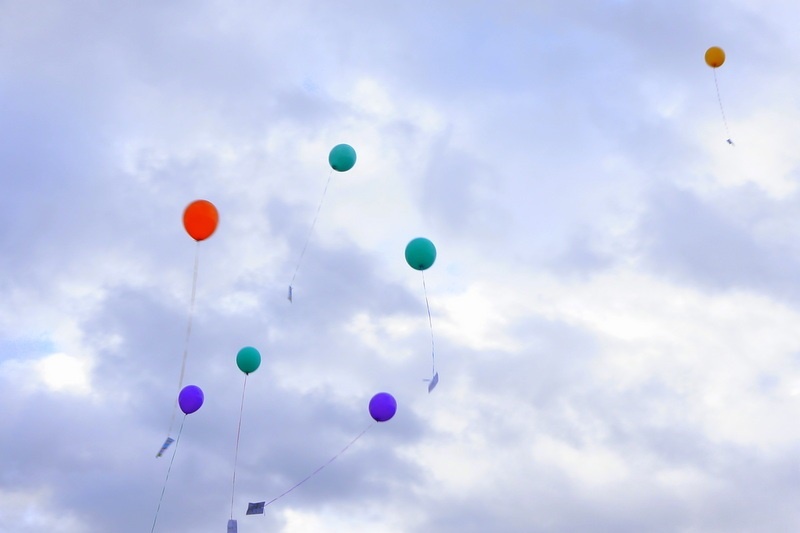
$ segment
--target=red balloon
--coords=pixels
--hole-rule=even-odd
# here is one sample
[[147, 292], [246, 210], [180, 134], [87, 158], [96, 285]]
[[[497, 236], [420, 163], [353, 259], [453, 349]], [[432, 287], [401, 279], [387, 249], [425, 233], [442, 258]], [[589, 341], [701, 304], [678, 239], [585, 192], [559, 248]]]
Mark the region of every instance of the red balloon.
[[210, 201], [200, 199], [190, 203], [185, 210], [183, 216], [183, 220], [184, 228], [191, 237], [197, 241], [201, 241], [206, 239], [214, 233], [218, 225], [219, 217], [217, 209]]

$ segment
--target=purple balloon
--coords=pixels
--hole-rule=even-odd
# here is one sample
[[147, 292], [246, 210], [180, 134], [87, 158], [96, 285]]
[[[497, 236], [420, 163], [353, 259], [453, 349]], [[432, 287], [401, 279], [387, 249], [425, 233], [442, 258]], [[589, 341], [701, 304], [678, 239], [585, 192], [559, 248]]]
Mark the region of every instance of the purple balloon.
[[380, 422], [388, 421], [395, 415], [397, 408], [397, 404], [395, 399], [391, 394], [384, 392], [380, 392], [373, 396], [369, 403], [369, 410], [370, 414], [375, 421]]
[[186, 415], [196, 412], [203, 405], [204, 399], [203, 391], [197, 385], [188, 385], [179, 392], [178, 402], [181, 409]]

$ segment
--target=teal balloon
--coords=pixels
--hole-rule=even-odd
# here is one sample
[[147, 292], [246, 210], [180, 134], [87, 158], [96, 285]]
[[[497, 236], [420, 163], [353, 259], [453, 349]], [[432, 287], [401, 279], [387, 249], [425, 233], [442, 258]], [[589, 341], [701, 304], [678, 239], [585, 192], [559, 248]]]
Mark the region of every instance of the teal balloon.
[[241, 349], [238, 353], [236, 358], [236, 362], [239, 369], [246, 374], [252, 373], [260, 366], [261, 360], [261, 355], [257, 349], [248, 346]]
[[355, 165], [356, 159], [356, 152], [349, 144], [340, 144], [335, 146], [334, 146], [329, 155], [329, 164], [335, 171], [344, 172], [350, 170]]
[[428, 269], [434, 264], [436, 257], [436, 249], [433, 243], [425, 238], [419, 237], [410, 241], [406, 247], [405, 252], [405, 257], [408, 264], [414, 269], [422, 271]]

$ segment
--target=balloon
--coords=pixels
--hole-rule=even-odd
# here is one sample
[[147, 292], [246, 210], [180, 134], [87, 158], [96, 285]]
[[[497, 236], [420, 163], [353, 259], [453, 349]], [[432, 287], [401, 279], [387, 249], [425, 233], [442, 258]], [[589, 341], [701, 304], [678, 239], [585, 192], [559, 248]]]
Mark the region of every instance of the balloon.
[[356, 159], [356, 152], [350, 145], [344, 144], [341, 144], [334, 146], [329, 155], [329, 164], [335, 171], [344, 172], [350, 170], [355, 165]]
[[183, 222], [185, 229], [190, 236], [197, 241], [205, 240], [213, 234], [217, 228], [219, 217], [216, 207], [210, 202], [206, 200], [196, 200], [189, 204], [185, 210], [183, 216]]
[[705, 61], [707, 65], [713, 68], [718, 68], [724, 63], [725, 59], [725, 53], [721, 48], [716, 46], [712, 46], [706, 51], [705, 56]]
[[407, 244], [405, 251], [405, 256], [406, 260], [411, 267], [420, 271], [425, 270], [431, 267], [435, 261], [436, 257], [436, 249], [432, 242], [425, 238], [420, 237], [414, 239]]
[[203, 391], [197, 386], [193, 385], [188, 385], [179, 392], [178, 402], [181, 409], [186, 415], [196, 412], [203, 405], [204, 399]]
[[246, 374], [253, 372], [260, 366], [261, 360], [261, 355], [257, 349], [248, 346], [241, 349], [238, 353], [236, 359], [236, 363], [240, 370]]
[[391, 394], [384, 392], [380, 392], [373, 396], [369, 403], [369, 410], [370, 414], [375, 421], [380, 422], [388, 421], [395, 415], [397, 408], [397, 404], [395, 399]]

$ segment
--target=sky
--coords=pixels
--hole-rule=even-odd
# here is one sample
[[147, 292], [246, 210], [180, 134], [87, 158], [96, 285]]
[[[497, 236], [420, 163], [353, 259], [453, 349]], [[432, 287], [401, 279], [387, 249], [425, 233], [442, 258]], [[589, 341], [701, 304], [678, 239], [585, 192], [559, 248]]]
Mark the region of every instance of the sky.
[[[0, 0], [0, 488], [0, 531], [78, 533], [165, 531], [224, 531], [232, 510], [240, 532], [327, 533], [797, 532], [800, 528], [800, 175], [800, 33], [800, 4], [787, 0], [632, 1], [606, 0], [342, 2], [184, 0], [127, 2]], [[171, 434], [181, 438], [161, 459], [154, 456], [169, 432], [190, 316], [185, 382], [202, 387], [206, 401], [198, 412], [177, 418]], [[211, 238], [196, 244], [180, 223], [185, 206], [200, 197], [216, 204], [221, 222]], [[406, 243], [421, 235], [436, 244], [437, 260], [424, 277], [403, 259]], [[377, 392], [391, 392], [399, 405], [394, 419], [374, 424], [366, 406]], [[327, 153], [342, 142], [357, 150], [357, 164], [347, 172], [331, 172]], [[234, 358], [245, 345], [259, 349], [263, 364], [245, 379]], [[325, 468], [257, 516], [245, 516], [248, 502], [270, 501], [325, 464]], [[728, 58], [715, 72], [702, 59], [708, 46], [722, 46]], [[440, 384], [428, 394], [433, 333]], [[309, 234], [289, 303], [286, 292]], [[191, 305], [194, 258], [198, 258], [195, 302]]]

